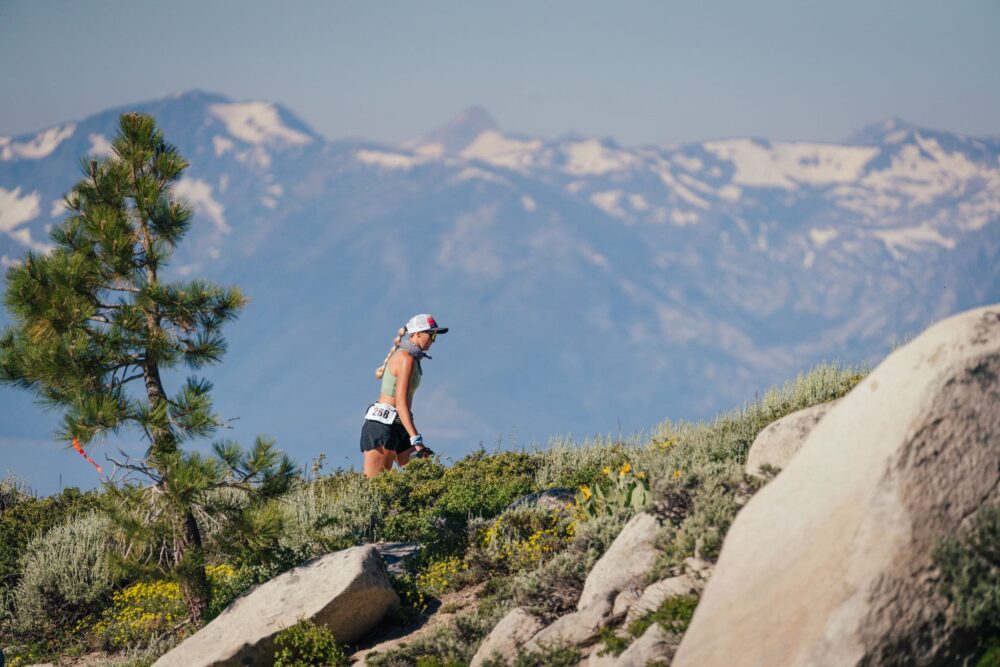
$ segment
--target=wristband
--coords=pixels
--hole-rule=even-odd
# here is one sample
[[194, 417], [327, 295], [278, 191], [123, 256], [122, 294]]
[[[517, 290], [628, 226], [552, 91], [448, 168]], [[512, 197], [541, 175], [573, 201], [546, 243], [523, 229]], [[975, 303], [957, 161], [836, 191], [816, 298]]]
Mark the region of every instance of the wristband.
[[422, 434], [418, 434], [410, 437], [410, 442], [411, 446], [424, 446]]

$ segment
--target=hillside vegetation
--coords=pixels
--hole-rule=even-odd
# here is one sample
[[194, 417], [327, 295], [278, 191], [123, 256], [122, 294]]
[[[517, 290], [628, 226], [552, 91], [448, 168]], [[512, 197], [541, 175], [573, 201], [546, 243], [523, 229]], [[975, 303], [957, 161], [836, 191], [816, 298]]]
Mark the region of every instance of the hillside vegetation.
[[[444, 665], [468, 663], [480, 640], [510, 607], [523, 605], [544, 618], [554, 618], [574, 606], [589, 570], [635, 511], [650, 506], [669, 513], [656, 572], [664, 575], [692, 556], [713, 562], [738, 508], [763, 484], [742, 472], [749, 446], [763, 427], [791, 412], [844, 395], [863, 378], [865, 370], [830, 364], [820, 366], [709, 423], [663, 422], [651, 434], [624, 439], [595, 438], [582, 443], [558, 440], [530, 451], [477, 451], [446, 467], [439, 459], [421, 460], [370, 481], [352, 469], [323, 474], [321, 459], [264, 509], [275, 517], [276, 533], [233, 543], [210, 512], [199, 513], [211, 586], [211, 601], [200, 623], [208, 621], [246, 590], [318, 554], [376, 541], [414, 541], [423, 547], [395, 583], [405, 605], [390, 622], [405, 626], [438, 608], [441, 596], [472, 587], [477, 599], [471, 610], [405, 646], [367, 657], [371, 665]], [[156, 568], [156, 553], [150, 553], [146, 570], [126, 566], [133, 533], [107, 518], [124, 516], [120, 504], [143, 496], [103, 490], [83, 494], [71, 489], [50, 498], [34, 498], [22, 483], [6, 478], [2, 483], [0, 526], [0, 640], [13, 666], [95, 651], [106, 651], [105, 663], [146, 665], [197, 627], [186, 619], [178, 579]], [[557, 486], [574, 490], [575, 501], [553, 511], [505, 508], [522, 495]], [[682, 628], [696, 601], [650, 619]], [[525, 656], [526, 664], [570, 664], [573, 652], [552, 651], [546, 656]], [[295, 641], [308, 643], [320, 630], [298, 628]]]

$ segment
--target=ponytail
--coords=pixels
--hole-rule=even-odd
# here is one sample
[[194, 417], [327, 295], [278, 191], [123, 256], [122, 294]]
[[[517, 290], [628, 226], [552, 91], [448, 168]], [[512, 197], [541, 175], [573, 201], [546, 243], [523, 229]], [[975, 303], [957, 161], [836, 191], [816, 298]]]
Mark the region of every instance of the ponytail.
[[375, 378], [381, 380], [384, 374], [384, 372], [391, 357], [398, 348], [406, 331], [405, 327], [401, 327], [398, 331], [393, 341], [393, 344], [382, 365], [375, 372]]

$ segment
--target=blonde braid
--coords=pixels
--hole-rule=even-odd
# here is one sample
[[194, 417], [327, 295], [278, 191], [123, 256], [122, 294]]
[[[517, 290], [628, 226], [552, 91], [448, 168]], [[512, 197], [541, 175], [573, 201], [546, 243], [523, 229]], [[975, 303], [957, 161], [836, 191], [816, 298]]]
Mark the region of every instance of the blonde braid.
[[388, 363], [393, 353], [397, 350], [402, 339], [406, 332], [405, 326], [399, 329], [396, 336], [393, 341], [393, 344], [382, 365], [375, 372], [376, 379], [381, 380], [383, 376]]

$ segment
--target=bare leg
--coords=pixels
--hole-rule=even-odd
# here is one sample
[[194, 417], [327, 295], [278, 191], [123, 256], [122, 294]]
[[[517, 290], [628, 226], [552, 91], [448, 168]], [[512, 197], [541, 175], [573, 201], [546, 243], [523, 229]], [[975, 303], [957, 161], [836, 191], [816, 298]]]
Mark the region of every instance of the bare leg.
[[396, 454], [393, 450], [385, 449], [385, 454], [383, 460], [383, 470], [387, 471], [392, 470], [393, 464], [396, 460]]
[[[386, 457], [386, 451], [384, 447], [380, 447], [375, 449], [364, 452], [364, 473], [366, 477], [371, 478], [383, 471], [384, 467], [384, 460]], [[389, 466], [391, 469], [391, 461]]]
[[411, 446], [405, 450], [397, 453], [397, 459], [401, 467], [406, 465], [409, 461], [411, 456], [415, 451], [415, 447]]

